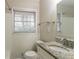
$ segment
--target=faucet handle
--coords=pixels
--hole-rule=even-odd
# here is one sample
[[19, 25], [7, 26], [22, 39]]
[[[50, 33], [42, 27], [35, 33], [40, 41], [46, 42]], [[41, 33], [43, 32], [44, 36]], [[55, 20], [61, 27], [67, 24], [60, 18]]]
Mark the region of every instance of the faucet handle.
[[62, 37], [60, 41], [63, 41], [65, 38]]

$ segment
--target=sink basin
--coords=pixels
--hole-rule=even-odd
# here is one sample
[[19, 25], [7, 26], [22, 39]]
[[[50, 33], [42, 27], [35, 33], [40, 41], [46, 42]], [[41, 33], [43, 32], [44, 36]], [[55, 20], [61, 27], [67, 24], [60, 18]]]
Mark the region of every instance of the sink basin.
[[51, 45], [53, 46], [49, 46], [49, 49], [51, 49], [53, 53], [54, 54], [60, 59], [74, 59], [74, 54], [69, 52], [71, 51], [67, 49], [67, 48], [59, 46]]
[[46, 43], [47, 47], [51, 53], [57, 57], [59, 58], [57, 59], [73, 59], [74, 57], [74, 53], [73, 52], [74, 50], [64, 47], [62, 44], [56, 42], [52, 42], [50, 43]]
[[50, 49], [53, 51], [56, 51], [62, 53], [66, 53], [64, 52], [68, 53], [70, 51], [64, 47], [59, 46], [55, 45], [50, 45], [49, 48]]

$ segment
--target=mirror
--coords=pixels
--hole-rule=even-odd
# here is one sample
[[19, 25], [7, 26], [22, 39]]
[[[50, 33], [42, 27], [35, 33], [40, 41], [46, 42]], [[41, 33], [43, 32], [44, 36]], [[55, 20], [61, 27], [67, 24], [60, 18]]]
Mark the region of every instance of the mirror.
[[59, 35], [67, 38], [71, 38], [71, 40], [74, 40], [74, 0], [63, 0], [57, 4], [57, 23], [56, 21], [57, 27], [56, 25], [57, 31], [57, 35]]

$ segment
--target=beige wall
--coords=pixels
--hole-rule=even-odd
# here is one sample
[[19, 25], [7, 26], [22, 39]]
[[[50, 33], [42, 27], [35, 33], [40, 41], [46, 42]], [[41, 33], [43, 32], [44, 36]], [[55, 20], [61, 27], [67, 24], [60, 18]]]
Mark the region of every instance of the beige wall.
[[5, 45], [6, 49], [6, 50], [10, 50], [11, 48], [12, 39], [12, 35], [11, 24], [12, 23], [11, 20], [12, 20], [11, 17], [12, 17], [10, 13], [6, 13], [5, 16], [5, 20], [6, 18], [5, 22], [6, 28], [5, 27], [6, 32], [5, 37], [6, 35], [6, 41], [5, 39], [6, 43], [5, 41], [6, 45], [5, 43], [6, 47]]
[[[33, 49], [35, 42], [36, 41], [39, 39], [39, 29], [38, 31], [39, 27], [37, 25], [36, 30], [36, 32], [34, 33], [14, 33], [13, 30], [13, 26], [12, 13], [6, 13], [6, 49], [10, 51], [11, 51], [11, 59], [15, 58], [13, 57], [17, 57], [21, 56], [21, 52], [22, 53], [25, 51], [31, 49], [29, 50]], [[39, 22], [39, 2], [41, 1], [37, 0], [13, 0], [12, 3], [11, 7], [12, 6], [14, 9], [19, 10], [30, 11], [28, 10], [32, 11], [35, 11], [36, 13], [36, 26]], [[11, 0], [10, 3], [11, 4]]]
[[5, 39], [6, 37], [5, 42], [5, 57], [6, 59], [10, 59], [11, 50], [12, 46], [12, 27], [11, 29], [12, 25], [11, 22], [12, 24], [12, 18], [11, 13], [6, 13], [5, 16]]
[[[54, 0], [41, 0], [40, 3], [40, 22], [45, 22], [50, 21], [48, 22], [56, 21], [56, 1]], [[44, 41], [49, 41], [54, 40], [56, 33], [56, 25], [52, 23], [49, 24], [49, 25], [45, 23], [44, 23], [40, 25], [40, 39]], [[48, 30], [48, 28], [49, 28], [49, 29]]]

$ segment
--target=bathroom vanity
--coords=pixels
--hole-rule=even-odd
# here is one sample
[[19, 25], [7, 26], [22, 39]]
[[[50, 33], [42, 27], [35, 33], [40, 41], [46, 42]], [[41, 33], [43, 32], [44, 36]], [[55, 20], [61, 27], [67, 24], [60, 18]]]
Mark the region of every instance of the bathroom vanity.
[[37, 49], [38, 47], [38, 52], [40, 59], [55, 59], [52, 55], [47, 52], [48, 51], [38, 46]]
[[40, 44], [38, 42], [37, 48], [38, 54], [40, 59], [58, 59], [56, 57], [49, 52], [46, 45]]

